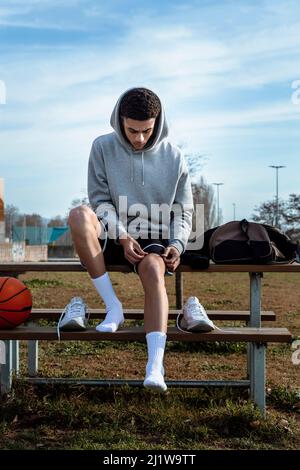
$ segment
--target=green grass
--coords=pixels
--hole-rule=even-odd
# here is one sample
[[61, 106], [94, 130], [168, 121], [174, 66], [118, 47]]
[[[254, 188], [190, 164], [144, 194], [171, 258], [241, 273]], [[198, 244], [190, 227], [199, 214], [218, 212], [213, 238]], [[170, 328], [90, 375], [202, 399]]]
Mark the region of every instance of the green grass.
[[169, 351], [176, 352], [182, 352], [186, 351], [193, 352], [206, 352], [212, 354], [221, 354], [242, 353], [246, 351], [246, 343], [236, 342], [237, 343], [229, 342], [216, 341], [214, 342], [202, 342], [204, 343], [196, 342], [188, 342], [184, 343], [180, 342], [170, 342], [167, 347]]
[[[141, 388], [118, 387], [86, 387], [77, 385], [33, 386], [18, 381], [10, 394], [0, 400], [0, 449], [87, 449], [96, 450], [133, 449], [161, 450], [236, 449], [300, 449], [300, 367], [291, 363], [291, 344], [269, 344], [267, 354], [267, 419], [262, 419], [257, 409], [250, 401], [247, 391], [242, 392], [235, 389], [184, 389], [170, 388], [165, 395], [157, 395]], [[118, 342], [40, 342], [40, 375], [63, 377], [142, 378], [146, 361], [146, 343]], [[168, 379], [237, 379], [246, 377], [245, 343], [193, 343], [167, 342], [165, 363]], [[197, 295], [206, 308], [245, 310], [249, 308], [249, 275], [195, 274], [185, 273], [184, 278], [185, 299], [190, 295]], [[32, 289], [35, 308], [52, 307], [61, 308], [75, 295], [81, 295], [91, 308], [103, 308], [86, 273], [39, 273], [39, 280], [34, 273], [28, 273], [21, 278]], [[262, 305], [263, 310], [274, 310], [277, 316], [276, 323], [269, 323], [264, 326], [282, 326], [290, 329], [295, 338], [300, 337], [299, 276], [280, 275], [275, 273], [264, 275]], [[136, 275], [112, 273], [111, 277], [125, 307], [138, 309], [142, 304], [142, 290]], [[166, 279], [171, 308], [175, 308], [174, 280]], [[26, 370], [26, 342], [22, 342], [21, 374]]]
[[64, 286], [67, 284], [66, 283], [60, 280], [50, 279], [44, 280], [36, 278], [30, 280], [24, 281], [22, 282], [30, 289], [39, 288], [46, 288], [53, 287]]
[[[3, 437], [0, 445], [0, 449], [31, 449], [35, 448], [58, 449], [199, 449], [221, 448], [234, 449], [263, 448], [267, 449], [284, 448], [292, 448], [299, 443], [293, 432], [294, 423], [287, 423], [274, 413], [270, 414], [263, 420], [254, 405], [248, 401], [246, 393], [244, 397], [233, 390], [219, 390], [215, 391], [174, 389], [165, 395], [155, 395], [145, 390], [126, 387], [118, 388], [103, 388], [76, 386], [44, 386], [34, 387], [24, 383], [18, 383], [13, 394], [2, 403], [0, 415], [2, 424], [0, 430]], [[13, 440], [8, 436], [19, 436]], [[281, 400], [277, 395], [276, 402]]]
[[268, 395], [268, 402], [278, 409], [283, 410], [290, 412], [294, 412], [300, 415], [300, 390], [292, 390], [286, 387], [282, 386], [276, 386], [270, 388]]

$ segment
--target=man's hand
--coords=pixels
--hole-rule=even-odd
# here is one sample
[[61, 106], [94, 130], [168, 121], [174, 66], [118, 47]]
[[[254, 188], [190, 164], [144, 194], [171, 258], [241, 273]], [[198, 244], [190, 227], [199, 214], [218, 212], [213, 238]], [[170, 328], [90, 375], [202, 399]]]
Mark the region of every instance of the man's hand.
[[164, 252], [161, 256], [163, 259], [168, 270], [168, 271], [173, 272], [175, 271], [180, 263], [180, 254], [177, 248], [171, 245], [166, 248]]
[[119, 241], [123, 248], [125, 257], [130, 263], [135, 264], [141, 261], [148, 253], [142, 250], [142, 249], [137, 241], [131, 237], [127, 235], [126, 239], [121, 237]]

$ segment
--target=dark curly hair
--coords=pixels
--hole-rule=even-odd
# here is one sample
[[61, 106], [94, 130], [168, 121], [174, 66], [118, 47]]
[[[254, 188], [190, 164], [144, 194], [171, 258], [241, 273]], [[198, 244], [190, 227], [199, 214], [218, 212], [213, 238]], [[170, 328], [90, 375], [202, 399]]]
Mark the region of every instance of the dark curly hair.
[[120, 116], [133, 119], [142, 121], [147, 120], [151, 118], [157, 118], [161, 110], [161, 105], [160, 101], [158, 97], [155, 93], [148, 89], [144, 88], [135, 88], [128, 91], [123, 97], [120, 104]]

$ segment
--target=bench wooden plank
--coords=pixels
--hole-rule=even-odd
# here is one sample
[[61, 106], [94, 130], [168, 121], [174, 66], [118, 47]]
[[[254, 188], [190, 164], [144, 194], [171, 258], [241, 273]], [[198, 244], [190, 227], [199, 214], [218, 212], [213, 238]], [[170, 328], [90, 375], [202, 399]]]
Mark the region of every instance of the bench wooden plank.
[[[234, 342], [241, 341], [262, 343], [273, 342], [292, 342], [292, 334], [285, 328], [250, 328], [246, 327], [230, 328], [222, 328], [222, 330], [215, 330], [205, 333], [187, 333], [179, 331], [176, 327], [168, 327], [168, 340], [175, 341], [201, 341], [225, 341]], [[125, 327], [114, 333], [97, 332], [94, 328], [88, 328], [84, 331], [69, 331], [67, 332], [61, 331], [61, 340], [66, 340], [101, 341], [105, 340], [116, 341], [127, 341], [132, 340], [145, 341], [145, 332], [143, 327]], [[28, 326], [20, 326], [11, 330], [0, 330], [0, 340], [58, 340], [56, 327]]]
[[[250, 319], [250, 311], [216, 310], [207, 310], [208, 317], [214, 320], [229, 320], [246, 321]], [[35, 320], [39, 319], [58, 320], [63, 309], [50, 308], [52, 309], [42, 308], [40, 309], [36, 308], [31, 311], [30, 319]], [[129, 320], [136, 319], [142, 320], [144, 315], [142, 309], [124, 309], [125, 319]], [[276, 316], [273, 311], [261, 311], [261, 321], [276, 321]], [[105, 315], [105, 309], [89, 309], [90, 314], [90, 318], [103, 318]], [[169, 319], [176, 319], [178, 314], [183, 312], [181, 310], [173, 309], [169, 309]]]
[[[13, 273], [18, 274], [37, 271], [44, 272], [86, 272], [85, 268], [83, 268], [79, 261], [61, 262], [54, 262], [48, 261], [46, 262], [33, 262], [11, 263], [1, 263], [0, 268], [0, 275], [12, 275]], [[275, 264], [253, 265], [219, 265], [211, 263], [208, 269], [193, 269], [189, 266], [181, 264], [175, 272], [206, 272], [210, 273], [215, 272], [280, 272], [300, 272], [300, 263], [295, 262], [290, 264]], [[108, 265], [106, 270], [113, 272], [131, 272], [130, 268], [125, 265]]]

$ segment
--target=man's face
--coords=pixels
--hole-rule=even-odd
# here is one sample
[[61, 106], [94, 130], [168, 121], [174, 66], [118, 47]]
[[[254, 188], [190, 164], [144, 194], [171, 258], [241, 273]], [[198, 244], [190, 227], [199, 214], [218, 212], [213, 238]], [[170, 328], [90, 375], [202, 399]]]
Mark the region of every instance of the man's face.
[[155, 124], [155, 117], [144, 121], [134, 120], [130, 118], [123, 118], [124, 131], [127, 138], [135, 150], [139, 150], [143, 149], [146, 145], [150, 138], [153, 133]]

